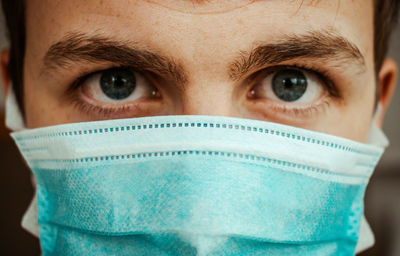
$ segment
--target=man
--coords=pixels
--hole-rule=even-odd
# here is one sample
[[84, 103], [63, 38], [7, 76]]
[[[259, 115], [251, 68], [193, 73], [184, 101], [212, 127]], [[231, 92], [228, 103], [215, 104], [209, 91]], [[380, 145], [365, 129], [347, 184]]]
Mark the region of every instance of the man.
[[[278, 131], [288, 137], [309, 132], [290, 127], [304, 128], [312, 133], [298, 137], [310, 141], [324, 141], [317, 136], [335, 135], [333, 147], [343, 148], [340, 143], [363, 143], [352, 147], [342, 146], [354, 153], [367, 144], [372, 122], [380, 126], [394, 90], [397, 72], [396, 63], [384, 58], [388, 39], [398, 8], [398, 2], [389, 0], [327, 1], [55, 1], [34, 1], [15, 5], [25, 16], [25, 34], [10, 32], [13, 48], [2, 52], [3, 81], [6, 93], [11, 92], [11, 84], [24, 119], [18, 130], [83, 122], [81, 132], [96, 133], [105, 128], [92, 128], [90, 121], [172, 115], [220, 116], [220, 120], [230, 120], [221, 117], [234, 117], [283, 124], [272, 129], [262, 129], [263, 133]], [[301, 221], [292, 207], [289, 212], [298, 218], [289, 226], [290, 220], [286, 220], [282, 229], [298, 235], [286, 240], [282, 233], [262, 235], [257, 238], [272, 244], [277, 241], [280, 246], [270, 245], [258, 252], [252, 244], [225, 238], [229, 232], [223, 232], [224, 239], [213, 233], [211, 238], [192, 234], [196, 230], [180, 230], [186, 222], [179, 224], [174, 220], [169, 234], [159, 225], [129, 232], [140, 232], [151, 238], [151, 243], [133, 239], [138, 246], [130, 249], [124, 242], [72, 233], [74, 228], [82, 228], [83, 224], [75, 224], [89, 216], [58, 223], [67, 227], [70, 232], [58, 230], [50, 224], [55, 217], [43, 217], [54, 208], [57, 213], [61, 206], [51, 208], [55, 201], [45, 202], [45, 197], [66, 195], [48, 188], [50, 174], [44, 174], [36, 164], [25, 151], [39, 150], [38, 145], [48, 142], [25, 142], [26, 135], [16, 136], [16, 141], [39, 181], [49, 195], [40, 197], [45, 205], [39, 213], [41, 244], [45, 254], [61, 253], [63, 247], [66, 254], [79, 254], [88, 247], [97, 252], [107, 253], [99, 248], [114, 248], [115, 242], [125, 254], [128, 247], [132, 253], [155, 253], [154, 248], [161, 248], [156, 253], [180, 253], [184, 255], [194, 253], [186, 248], [195, 248], [196, 254], [228, 253], [261, 253], [307, 255], [318, 253], [327, 255], [354, 252], [356, 238], [339, 235], [325, 236], [317, 232], [304, 239], [304, 234], [311, 230], [312, 220], [304, 220], [308, 227], [300, 230], [292, 228]], [[294, 149], [294, 142], [276, 141], [274, 146], [255, 148], [258, 138], [254, 138], [254, 145], [249, 134], [245, 152], [263, 151], [249, 158], [265, 156], [274, 163], [286, 160], [301, 152], [302, 145]], [[298, 162], [293, 166], [306, 165], [315, 170], [340, 169], [356, 157], [345, 155], [342, 163], [335, 161], [317, 164], [318, 160], [331, 154], [304, 148], [304, 152], [315, 152], [315, 158]], [[326, 227], [345, 220], [335, 218], [344, 213], [339, 210], [349, 200], [362, 197], [357, 191], [351, 199], [339, 199], [333, 207], [327, 207], [338, 211], [321, 213], [321, 223], [313, 228], [332, 234], [333, 230]], [[70, 152], [59, 145], [62, 150], [48, 149], [57, 161], [69, 153], [68, 159], [98, 161], [105, 151], [80, 156], [79, 150]], [[197, 135], [204, 136], [204, 145], [197, 141], [175, 150], [196, 150], [207, 147], [223, 133], [215, 137], [199, 133], [183, 134], [182, 145]], [[107, 233], [119, 234], [117, 226], [130, 221], [118, 219], [108, 230], [86, 228], [89, 233]], [[228, 139], [222, 139], [211, 151], [224, 147], [220, 152], [237, 149]], [[13, 20], [10, 14], [7, 20], [9, 28], [24, 29], [21, 15]], [[124, 145], [115, 143], [116, 136], [104, 142], [115, 154]], [[205, 224], [212, 214], [210, 207], [204, 207], [199, 226]], [[281, 195], [291, 197], [284, 205], [286, 210], [289, 201], [301, 201], [299, 194], [288, 195], [289, 189]], [[237, 237], [244, 236], [248, 242], [253, 233], [234, 230]], [[359, 231], [359, 211], [355, 218], [357, 233], [363, 238], [363, 223]], [[2, 1], [6, 16], [13, 4]], [[226, 209], [225, 218], [237, 214], [228, 207], [220, 207]], [[345, 246], [339, 242], [324, 242], [324, 238], [334, 241], [342, 239], [351, 245]], [[294, 185], [295, 179], [286, 183], [279, 177], [277, 184]], [[369, 241], [356, 248], [360, 251], [371, 245]], [[130, 197], [117, 190], [117, 198]], [[73, 207], [69, 204], [64, 210], [67, 216]], [[63, 130], [57, 133], [67, 135], [73, 131]], [[159, 139], [175, 136], [168, 132]], [[359, 207], [349, 203], [347, 210]], [[304, 216], [305, 209], [298, 209], [299, 215]], [[241, 122], [226, 125], [240, 127]], [[163, 216], [151, 219], [159, 221], [167, 217]], [[136, 125], [131, 128], [142, 129], [142, 124]], [[131, 156], [124, 151], [119, 157]], [[112, 206], [102, 209], [110, 213]], [[313, 244], [299, 247], [293, 244]], [[102, 217], [97, 215], [96, 226]], [[235, 227], [238, 219], [229, 224]], [[178, 203], [176, 208], [187, 208]], [[269, 229], [280, 229], [272, 224]], [[286, 248], [282, 247], [286, 243], [293, 245]], [[344, 142], [336, 137], [350, 139]], [[122, 252], [110, 249], [109, 253]], [[179, 126], [179, 120], [171, 125]], [[140, 151], [145, 157], [148, 151]], [[279, 205], [275, 197], [273, 205]]]

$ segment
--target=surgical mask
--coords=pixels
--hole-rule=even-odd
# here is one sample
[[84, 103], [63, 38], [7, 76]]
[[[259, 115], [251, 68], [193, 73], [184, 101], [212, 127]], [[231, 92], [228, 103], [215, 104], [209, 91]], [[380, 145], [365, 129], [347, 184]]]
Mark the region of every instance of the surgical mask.
[[[358, 240], [363, 210], [363, 195], [370, 176], [383, 151], [383, 146], [368, 145], [337, 137], [279, 124], [236, 118], [204, 116], [162, 116], [61, 125], [17, 132], [12, 135], [37, 179], [38, 217], [43, 255], [250, 255], [353, 255]], [[361, 238], [370, 231], [368, 226], [361, 224]], [[379, 129], [370, 130], [378, 136], [380, 144], [384, 138]]]

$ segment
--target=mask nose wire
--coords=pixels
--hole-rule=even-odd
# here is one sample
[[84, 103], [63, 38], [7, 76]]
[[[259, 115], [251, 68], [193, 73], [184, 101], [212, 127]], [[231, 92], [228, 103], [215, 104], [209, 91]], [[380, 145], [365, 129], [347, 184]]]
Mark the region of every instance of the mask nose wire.
[[205, 1], [205, 3], [193, 3], [197, 1], [175, 1], [153, 0], [145, 0], [145, 2], [175, 11], [188, 14], [199, 14], [197, 15], [206, 14], [218, 14], [227, 13], [244, 7], [254, 3], [260, 1], [260, 0], [233, 1]]

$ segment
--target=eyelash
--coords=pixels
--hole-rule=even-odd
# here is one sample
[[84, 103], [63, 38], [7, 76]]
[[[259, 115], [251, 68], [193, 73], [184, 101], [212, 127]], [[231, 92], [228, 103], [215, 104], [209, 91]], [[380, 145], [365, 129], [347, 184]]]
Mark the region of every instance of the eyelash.
[[324, 99], [320, 104], [316, 105], [309, 106], [305, 108], [296, 107], [278, 106], [272, 106], [272, 110], [278, 111], [284, 114], [288, 115], [297, 116], [295, 117], [302, 116], [307, 117], [311, 116], [316, 113], [320, 113], [324, 111], [330, 106], [330, 102], [328, 99]]
[[72, 92], [76, 90], [81, 86], [82, 86], [82, 83], [90, 77], [113, 68], [130, 68], [132, 67], [120, 66], [112, 66], [107, 68], [91, 72], [81, 75], [76, 79], [75, 79], [69, 87], [68, 92]]
[[[90, 104], [81, 99], [77, 92], [85, 80], [92, 76], [112, 68], [130, 68], [132, 67], [120, 66], [113, 66], [106, 69], [96, 71], [82, 75], [75, 80], [70, 86], [66, 94], [73, 105], [76, 108], [80, 111], [86, 114], [96, 113], [104, 118], [109, 118], [119, 113], [130, 112], [134, 109], [140, 109], [139, 104], [122, 105], [114, 108], [97, 106]], [[341, 94], [336, 85], [329, 72], [311, 65], [303, 64], [302, 65], [296, 64], [289, 65], [279, 65], [268, 68], [268, 67], [258, 71], [249, 77], [252, 80], [260, 77], [264, 78], [273, 73], [285, 69], [295, 69], [311, 73], [319, 78], [328, 92], [330, 98], [341, 99]], [[330, 104], [329, 99], [324, 99], [322, 103], [305, 107], [299, 107], [293, 106], [289, 107], [284, 105], [275, 105], [271, 107], [275, 110], [288, 115], [299, 116], [310, 116], [318, 112], [324, 111]], [[144, 74], [149, 72], [137, 70], [134, 71]], [[252, 88], [257, 84], [257, 80], [255, 83], [252, 83]]]
[[80, 111], [87, 114], [94, 113], [100, 115], [105, 118], [110, 117], [118, 113], [124, 113], [122, 112], [132, 111], [133, 108], [138, 108], [137, 105], [130, 105], [132, 106], [122, 105], [117, 107], [111, 108], [107, 108], [99, 106], [95, 106], [87, 103], [83, 101], [78, 97], [80, 96], [71, 95], [70, 99], [74, 107], [76, 108]]

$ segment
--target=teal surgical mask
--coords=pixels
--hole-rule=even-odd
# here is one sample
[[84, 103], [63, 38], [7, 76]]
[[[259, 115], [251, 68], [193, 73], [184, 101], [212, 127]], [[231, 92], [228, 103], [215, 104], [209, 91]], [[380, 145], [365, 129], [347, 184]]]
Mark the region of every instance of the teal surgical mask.
[[12, 136], [37, 180], [37, 201], [40, 238], [43, 255], [354, 255], [358, 241], [370, 233], [369, 228], [363, 221], [363, 198], [367, 183], [386, 145], [385, 138], [379, 129], [371, 129], [371, 139], [375, 145], [364, 144], [334, 136], [269, 122], [227, 117], [203, 116], [158, 116], [60, 125], [14, 132]]

